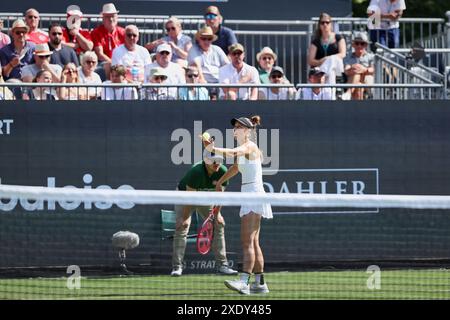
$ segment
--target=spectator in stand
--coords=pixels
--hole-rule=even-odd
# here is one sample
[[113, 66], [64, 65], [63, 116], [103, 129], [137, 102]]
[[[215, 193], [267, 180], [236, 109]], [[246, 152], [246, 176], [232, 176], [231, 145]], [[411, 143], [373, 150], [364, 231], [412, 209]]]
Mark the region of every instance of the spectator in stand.
[[[217, 37], [213, 32], [211, 28], [206, 26], [198, 30], [195, 36], [195, 43], [189, 52], [188, 57], [188, 65], [195, 65], [199, 71], [199, 83], [219, 83], [219, 68], [230, 63], [229, 59], [220, 47], [212, 44], [212, 43]], [[217, 88], [209, 88], [210, 95], [214, 100], [218, 94]]]
[[[292, 87], [286, 88], [260, 88], [258, 98], [261, 100], [292, 100], [295, 98], [296, 92], [295, 88]], [[290, 82], [286, 79], [285, 74], [283, 68], [279, 67], [280, 66], [276, 66], [272, 68], [270, 73], [269, 78], [271, 84], [290, 84]]]
[[330, 57], [335, 56], [342, 60], [346, 55], [346, 45], [344, 37], [342, 35], [334, 33], [333, 29], [331, 16], [326, 13], [321, 13], [317, 27], [312, 41], [308, 51], [308, 64], [312, 67], [319, 67]]
[[[136, 88], [132, 87], [102, 87], [101, 100], [138, 100], [138, 94]], [[128, 83], [125, 78], [126, 74], [126, 68], [121, 65], [115, 65], [111, 67], [111, 81], [105, 81], [104, 84], [126, 84]]]
[[[57, 100], [58, 98], [56, 93], [53, 88], [49, 87], [37, 87], [27, 90], [24, 94], [24, 100]], [[48, 71], [44, 70], [40, 70], [36, 75], [34, 79], [33, 78], [33, 83], [52, 83], [52, 74]]]
[[378, 19], [380, 21], [375, 21], [375, 28], [370, 28], [370, 40], [374, 43], [378, 42], [379, 43], [390, 48], [398, 48], [400, 45], [400, 37], [399, 20], [403, 14], [403, 11], [406, 10], [405, 0], [371, 0], [367, 12], [368, 16], [370, 17], [375, 14], [374, 19]]
[[[208, 90], [204, 87], [184, 87], [179, 90], [179, 100], [209, 100], [209, 94]], [[185, 68], [186, 72], [186, 84], [199, 84], [199, 72], [197, 66], [190, 66]]]
[[26, 40], [32, 42], [36, 44], [48, 43], [49, 39], [48, 35], [45, 31], [38, 29], [40, 20], [39, 12], [35, 9], [33, 8], [29, 8], [24, 14], [26, 23], [29, 28], [29, 30], [26, 36]]
[[[344, 37], [333, 32], [332, 19], [327, 13], [321, 13], [312, 42], [309, 47], [307, 60], [310, 67], [319, 67], [326, 75], [325, 83], [332, 84], [332, 85], [336, 84], [336, 78], [341, 76], [344, 71], [343, 60], [346, 55], [346, 45]], [[333, 89], [333, 97], [335, 97], [335, 89]]]
[[91, 32], [91, 35], [94, 46], [94, 50], [98, 57], [99, 65], [96, 71], [100, 75], [102, 79], [108, 79], [110, 74], [112, 53], [115, 48], [125, 42], [125, 29], [119, 26], [118, 25], [118, 15], [119, 11], [117, 11], [113, 3], [103, 4], [102, 15], [102, 24]]
[[[245, 49], [240, 43], [230, 45], [229, 50], [229, 55], [231, 59], [231, 63], [223, 66], [219, 69], [219, 82], [222, 84], [260, 84], [259, 75], [255, 67], [251, 66], [244, 62], [245, 56]], [[257, 86], [252, 88], [221, 88], [219, 97], [226, 100], [257, 100], [258, 96], [258, 90]]]
[[63, 67], [69, 63], [74, 63], [78, 67], [79, 65], [78, 58], [75, 51], [71, 48], [63, 45], [63, 30], [62, 26], [58, 23], [53, 23], [49, 28], [49, 38], [50, 40], [48, 44], [50, 49], [53, 53], [50, 59], [50, 63], [59, 65]]
[[136, 25], [129, 25], [125, 27], [125, 43], [115, 48], [112, 55], [112, 65], [122, 65], [127, 69], [126, 78], [127, 82], [144, 82], [144, 76], [145, 66], [151, 64], [150, 54], [146, 48], [137, 44], [139, 39], [139, 31]]
[[[59, 100], [89, 100], [88, 92], [86, 87], [59, 87]], [[64, 66], [61, 77], [61, 84], [81, 84], [78, 73], [78, 67], [73, 63], [69, 63]]]
[[[177, 99], [177, 88], [170, 88], [162, 86], [163, 87], [150, 87], [146, 89], [146, 100], [173, 100]], [[164, 85], [168, 79], [167, 71], [163, 68], [159, 67], [155, 67], [150, 70], [150, 76], [149, 83]]]
[[22, 71], [25, 66], [34, 63], [33, 51], [35, 50], [35, 44], [31, 42], [26, 41], [26, 34], [28, 31], [28, 27], [23, 20], [19, 19], [14, 22], [10, 31], [12, 39], [12, 42], [8, 45], [0, 49], [0, 62], [2, 69], [3, 76], [5, 80], [12, 79], [22, 79]]
[[[100, 77], [95, 71], [98, 62], [96, 53], [92, 51], [86, 51], [81, 58], [81, 67], [78, 68], [78, 72], [80, 83], [89, 84], [101, 84], [102, 82]], [[96, 99], [100, 98], [101, 92], [101, 87], [90, 87], [86, 90], [88, 90], [89, 99]]]
[[49, 50], [49, 46], [45, 43], [36, 45], [34, 52], [33, 51], [35, 63], [25, 66], [22, 70], [22, 82], [32, 82], [35, 77], [40, 70], [45, 70], [49, 71], [52, 75], [52, 82], [60, 82], [62, 68], [60, 65], [54, 64], [50, 64], [50, 58], [53, 52]]
[[93, 50], [93, 43], [91, 39], [91, 35], [89, 31], [81, 28], [81, 21], [83, 15], [78, 5], [69, 5], [66, 10], [67, 16], [67, 20], [66, 24], [67, 28], [63, 28], [63, 34], [64, 42], [62, 44], [75, 50], [76, 54], [79, 55], [84, 52]]
[[269, 77], [271, 71], [277, 59], [277, 56], [270, 47], [264, 47], [256, 56], [256, 61], [257, 59], [259, 65], [258, 69], [260, 80], [262, 84], [267, 84], [271, 83]]
[[231, 29], [226, 27], [222, 25], [223, 21], [223, 18], [217, 6], [210, 6], [206, 8], [204, 16], [206, 25], [210, 27], [213, 31], [214, 35], [217, 37], [213, 44], [220, 47], [224, 52], [228, 55], [229, 46], [238, 42], [236, 37], [234, 33]]
[[11, 40], [9, 36], [1, 31], [3, 29], [4, 25], [4, 21], [1, 17], [0, 20], [0, 49], [7, 45], [11, 43]]
[[184, 34], [183, 35], [181, 23], [179, 19], [175, 17], [170, 17], [165, 24], [165, 28], [168, 35], [149, 43], [147, 43], [145, 47], [150, 51], [154, 51], [158, 46], [164, 43], [170, 44], [172, 51], [172, 56], [171, 61], [179, 64], [183, 67], [187, 66], [187, 60], [188, 53], [192, 45], [192, 38]]
[[[334, 100], [333, 95], [333, 91], [329, 88], [320, 88], [314, 87], [316, 88], [301, 88], [297, 91], [296, 100]], [[314, 84], [325, 84], [325, 72], [322, 71], [317, 67], [310, 69], [308, 79], [309, 83]]]
[[[359, 32], [355, 34], [352, 43], [353, 51], [349, 56], [344, 59], [344, 72], [347, 77], [347, 83], [356, 84], [360, 84], [373, 83], [374, 67], [374, 55], [366, 51], [369, 43], [366, 33]], [[350, 98], [357, 100], [363, 100], [364, 96], [364, 88], [350, 88], [342, 96], [342, 100], [350, 100]]]
[[183, 68], [178, 64], [171, 61], [172, 51], [172, 47], [168, 43], [164, 43], [158, 46], [156, 56], [156, 62], [146, 65], [145, 70], [145, 81], [150, 82], [153, 75], [152, 70], [159, 67], [164, 69], [167, 77], [166, 83], [171, 84], [185, 84], [185, 73]]
[[[0, 100], [14, 100], [14, 95], [10, 89], [8, 87], [4, 86], [0, 86]], [[0, 72], [0, 85], [4, 83], [4, 81], [3, 77]], [[0, 66], [1, 68], [1, 64]]]

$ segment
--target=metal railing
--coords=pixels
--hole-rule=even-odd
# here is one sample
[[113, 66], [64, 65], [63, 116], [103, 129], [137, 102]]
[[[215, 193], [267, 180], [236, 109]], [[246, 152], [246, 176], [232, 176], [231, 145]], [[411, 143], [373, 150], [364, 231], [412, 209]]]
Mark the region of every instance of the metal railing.
[[[382, 45], [377, 43], [377, 52], [375, 55], [375, 83], [381, 83], [397, 85], [402, 84], [414, 83], [443, 84], [441, 95], [437, 95], [446, 100], [448, 93], [446, 83], [448, 75], [446, 69], [447, 64], [435, 65], [430, 64], [426, 65], [419, 61], [415, 61], [413, 56], [411, 50], [399, 49], [390, 49]], [[450, 49], [425, 49], [425, 55], [430, 53], [441, 54], [444, 59], [448, 59], [450, 53]], [[424, 99], [424, 91], [412, 90], [408, 92], [411, 98]], [[393, 92], [397, 95], [401, 94], [396, 88]], [[449, 60], [445, 60], [446, 64]], [[427, 95], [431, 95], [430, 91]], [[431, 61], [429, 58], [427, 61]]]
[[[208, 91], [209, 99], [214, 100], [226, 100], [220, 90], [226, 88], [236, 89], [236, 99], [245, 100], [250, 89], [256, 88], [265, 98], [258, 94], [258, 100], [296, 100], [299, 96], [298, 91], [304, 88], [319, 88], [323, 90], [332, 90], [335, 98], [342, 101], [344, 92], [353, 89], [365, 89], [364, 99], [371, 100], [388, 100], [425, 99], [429, 100], [438, 99], [446, 99], [445, 88], [449, 89], [447, 81], [441, 84], [431, 83], [407, 83], [385, 84], [295, 84], [269, 84], [265, 85], [243, 84], [179, 84], [175, 85], [146, 83], [142, 84], [129, 83], [125, 84], [96, 84], [28, 83], [0, 83], [0, 98], [6, 96], [6, 89], [17, 97], [18, 93], [26, 96], [21, 99], [30, 100], [26, 97], [31, 90], [35, 89], [34, 98], [40, 100], [43, 96], [54, 95], [59, 101], [58, 93], [61, 88], [70, 88], [74, 94], [63, 100], [79, 100], [100, 99], [105, 96], [105, 90], [119, 90], [119, 94], [112, 100], [201, 100], [198, 91], [189, 99], [183, 98], [183, 90], [203, 88]], [[91, 88], [95, 94], [90, 97], [86, 97], [85, 92], [89, 92]], [[279, 94], [269, 94], [269, 90], [279, 89]], [[123, 94], [125, 90], [131, 91], [129, 95]], [[450, 68], [449, 66], [446, 74], [450, 76]], [[41, 97], [36, 96], [37, 92], [41, 92]], [[289, 95], [287, 90], [293, 91]]]

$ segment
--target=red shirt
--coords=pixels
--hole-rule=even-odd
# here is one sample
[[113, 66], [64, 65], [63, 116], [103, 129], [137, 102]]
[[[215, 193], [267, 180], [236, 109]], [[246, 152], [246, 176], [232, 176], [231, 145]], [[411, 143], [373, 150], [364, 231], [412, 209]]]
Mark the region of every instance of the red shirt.
[[[63, 28], [63, 38], [66, 43], [71, 43], [75, 44], [77, 43], [77, 39], [76, 36], [72, 36], [71, 33], [70, 35], [66, 28]], [[79, 33], [88, 40], [92, 40], [91, 37], [91, 33], [87, 30], [81, 29], [80, 28]], [[85, 51], [80, 47], [78, 45], [78, 47], [76, 50], [77, 55]]]
[[103, 47], [103, 51], [105, 55], [112, 59], [112, 52], [114, 48], [124, 43], [125, 41], [125, 29], [121, 27], [117, 26], [114, 31], [110, 34], [103, 25], [101, 25], [95, 29], [91, 33], [91, 37], [93, 42], [94, 48], [99, 46]]
[[26, 34], [26, 40], [29, 41], [30, 41], [36, 44], [40, 44], [47, 43], [49, 42], [49, 38], [48, 33], [45, 32], [39, 29], [36, 30]]

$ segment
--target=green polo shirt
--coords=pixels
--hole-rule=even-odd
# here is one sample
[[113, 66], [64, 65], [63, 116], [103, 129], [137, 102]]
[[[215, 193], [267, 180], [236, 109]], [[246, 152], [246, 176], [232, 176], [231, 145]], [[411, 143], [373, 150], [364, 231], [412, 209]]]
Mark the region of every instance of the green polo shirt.
[[[217, 172], [215, 172], [210, 176], [209, 176], [204, 162], [202, 161], [194, 164], [191, 168], [184, 176], [179, 183], [178, 190], [186, 191], [186, 185], [199, 191], [215, 191], [216, 186], [216, 182], [227, 172], [227, 168], [222, 164]], [[228, 181], [221, 185], [226, 186], [228, 185]]]

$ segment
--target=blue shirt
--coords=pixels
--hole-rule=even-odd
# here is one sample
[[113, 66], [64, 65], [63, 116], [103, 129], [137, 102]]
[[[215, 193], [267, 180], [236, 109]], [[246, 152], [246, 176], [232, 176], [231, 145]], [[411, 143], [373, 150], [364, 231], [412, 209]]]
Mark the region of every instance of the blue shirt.
[[194, 101], [195, 100], [210, 100], [208, 90], [204, 87], [198, 87], [194, 88], [194, 91], [188, 90], [191, 88], [184, 87], [179, 89], [179, 99], [182, 100]]
[[[21, 71], [24, 66], [35, 63], [33, 53], [35, 49], [35, 44], [31, 42], [27, 41], [24, 48], [26, 51], [24, 55], [20, 60], [20, 64], [12, 69], [9, 75], [4, 77], [6, 81], [7, 80], [13, 78], [17, 79], [21, 79], [22, 76]], [[5, 66], [18, 54], [15, 50], [14, 42], [12, 42], [0, 50], [0, 62], [1, 66]]]
[[[189, 43], [193, 44], [192, 43], [192, 41], [191, 37], [188, 36], [181, 33], [178, 36], [176, 45], [182, 49], [183, 50], [185, 50], [185, 46]], [[179, 56], [178, 55], [175, 50], [172, 50], [172, 56], [171, 61], [173, 62], [177, 62], [178, 59], [184, 59]], [[169, 42], [174, 41], [168, 36], [161, 38], [168, 43]]]
[[221, 25], [220, 24], [218, 32], [215, 34], [219, 37], [218, 38], [213, 44], [219, 46], [224, 51], [227, 56], [228, 54], [228, 47], [233, 44], [238, 42], [236, 37], [233, 31], [229, 28], [228, 28]]

